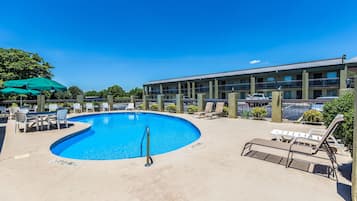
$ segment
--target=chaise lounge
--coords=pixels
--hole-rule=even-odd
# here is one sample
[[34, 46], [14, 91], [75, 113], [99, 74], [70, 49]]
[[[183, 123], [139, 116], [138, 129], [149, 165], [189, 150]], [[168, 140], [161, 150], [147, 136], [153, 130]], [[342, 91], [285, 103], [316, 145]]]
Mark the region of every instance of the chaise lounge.
[[[267, 140], [267, 139], [256, 138], [246, 143], [241, 153], [242, 156], [250, 151], [253, 145], [267, 147], [275, 149], [283, 150], [288, 152], [287, 158], [285, 166], [288, 168], [293, 158], [293, 154], [296, 153], [311, 156], [317, 154], [321, 150], [325, 151], [331, 162], [333, 172], [337, 181], [337, 176], [336, 169], [335, 165], [338, 166], [334, 152], [331, 148], [327, 140], [328, 138], [344, 120], [343, 115], [339, 114], [334, 119], [329, 126], [322, 137], [319, 141], [302, 138], [295, 138], [289, 143], [278, 141]], [[301, 143], [307, 143], [315, 145], [313, 146], [302, 145]]]

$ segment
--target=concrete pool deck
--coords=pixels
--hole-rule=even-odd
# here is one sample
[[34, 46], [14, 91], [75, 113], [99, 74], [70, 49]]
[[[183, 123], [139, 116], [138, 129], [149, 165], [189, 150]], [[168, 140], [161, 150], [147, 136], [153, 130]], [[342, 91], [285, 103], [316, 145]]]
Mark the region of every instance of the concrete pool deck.
[[[53, 155], [49, 149], [50, 145], [57, 140], [69, 134], [87, 128], [87, 124], [77, 123], [66, 129], [24, 133], [20, 132], [14, 133], [14, 122], [10, 120], [6, 126], [6, 133], [0, 157], [0, 201], [15, 201], [19, 200], [36, 201], [104, 200], [165, 201], [208, 201], [265, 200], [284, 201], [291, 200], [319, 201], [348, 200], [350, 183], [345, 174], [339, 175], [337, 182], [322, 175], [299, 170], [259, 159], [245, 156], [240, 156], [244, 143], [255, 137], [271, 139], [269, 132], [274, 128], [302, 131], [306, 131], [313, 126], [289, 123], [272, 123], [268, 121], [261, 121], [221, 118], [212, 120], [198, 119], [186, 114], [173, 114], [193, 122], [201, 131], [201, 138], [193, 143], [178, 150], [161, 155], [153, 156], [154, 164], [148, 168], [144, 167], [145, 158], [104, 161], [90, 161], [66, 159]], [[297, 161], [318, 163], [322, 165], [330, 165], [325, 155], [321, 153], [320, 157], [307, 157], [295, 155]], [[261, 153], [271, 153], [285, 157], [286, 153], [270, 149], [253, 148]], [[337, 160], [340, 165], [351, 163], [351, 158], [347, 155], [337, 155]]]

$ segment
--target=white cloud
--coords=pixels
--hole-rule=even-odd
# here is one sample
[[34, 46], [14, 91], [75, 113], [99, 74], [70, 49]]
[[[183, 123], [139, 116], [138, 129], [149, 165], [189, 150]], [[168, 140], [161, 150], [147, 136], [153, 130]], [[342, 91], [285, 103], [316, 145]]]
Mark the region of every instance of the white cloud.
[[252, 64], [256, 64], [261, 62], [261, 60], [258, 60], [254, 59], [256, 60], [252, 60], [248, 63]]

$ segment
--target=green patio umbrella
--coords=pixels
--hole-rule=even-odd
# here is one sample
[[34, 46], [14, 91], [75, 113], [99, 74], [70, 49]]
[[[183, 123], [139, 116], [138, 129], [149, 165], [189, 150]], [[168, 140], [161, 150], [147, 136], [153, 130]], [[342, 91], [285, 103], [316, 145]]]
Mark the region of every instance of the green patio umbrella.
[[7, 94], [15, 94], [20, 95], [20, 106], [22, 105], [22, 97], [21, 95], [39, 95], [40, 93], [40, 91], [28, 89], [18, 88], [9, 87], [7, 88], [2, 89], [1, 88], [0, 93]]
[[32, 78], [20, 80], [12, 80], [4, 82], [4, 86], [7, 87], [18, 88], [22, 88], [34, 90], [43, 91], [47, 90], [48, 91], [66, 91], [67, 89], [65, 86], [53, 80], [52, 80], [45, 78], [40, 77], [38, 78]]

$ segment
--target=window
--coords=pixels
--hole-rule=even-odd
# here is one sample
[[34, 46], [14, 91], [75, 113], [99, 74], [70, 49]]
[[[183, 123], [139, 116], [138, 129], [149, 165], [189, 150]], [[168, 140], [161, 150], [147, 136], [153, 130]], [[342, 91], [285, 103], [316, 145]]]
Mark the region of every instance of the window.
[[272, 97], [272, 93], [273, 92], [269, 91], [265, 93], [265, 96], [268, 97]]
[[290, 76], [284, 76], [284, 81], [292, 81], [292, 76], [288, 75]]
[[264, 82], [264, 79], [262, 78], [257, 78], [257, 82]]
[[329, 78], [337, 78], [337, 72], [327, 72], [326, 77]]
[[327, 90], [327, 96], [337, 96], [337, 90], [335, 89], [331, 89]]
[[269, 77], [265, 80], [267, 80], [267, 82], [274, 82], [275, 80], [275, 78], [273, 77]]
[[285, 98], [283, 99], [291, 99], [292, 98], [292, 94], [291, 91], [284, 91], [283, 97]]
[[246, 97], [246, 93], [244, 92], [240, 92], [240, 97], [241, 99], [245, 99]]

